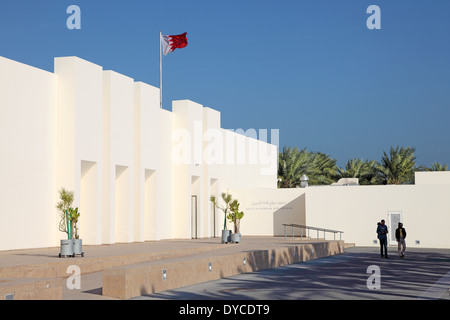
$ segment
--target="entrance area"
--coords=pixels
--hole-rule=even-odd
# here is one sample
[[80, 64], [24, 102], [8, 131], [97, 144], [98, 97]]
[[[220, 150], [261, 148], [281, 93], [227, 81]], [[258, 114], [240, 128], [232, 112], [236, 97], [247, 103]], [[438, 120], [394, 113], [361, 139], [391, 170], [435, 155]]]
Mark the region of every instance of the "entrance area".
[[157, 231], [156, 224], [156, 172], [153, 170], [145, 169], [144, 192], [144, 238], [147, 240], [152, 240], [157, 238], [156, 229]]
[[82, 219], [80, 219], [80, 224], [79, 229], [81, 233], [80, 238], [84, 238], [84, 242], [97, 243], [102, 240], [97, 238], [96, 228], [100, 222], [97, 219], [98, 215], [97, 196], [97, 167], [96, 162], [86, 161], [81, 161], [80, 202], [80, 206], [79, 210], [82, 215]]
[[[216, 214], [216, 208], [212, 202], [208, 201], [210, 209], [210, 225], [211, 231], [210, 229], [210, 234], [213, 238], [217, 237], [218, 232], [216, 231], [217, 227]], [[210, 182], [210, 188], [211, 196], [215, 196], [217, 200], [218, 192], [218, 180], [216, 179], [211, 179]]]
[[127, 166], [121, 166], [117, 165], [115, 173], [115, 236], [116, 242], [130, 242], [130, 227], [132, 227], [130, 220], [130, 216], [131, 211], [130, 204], [130, 186], [129, 171]]
[[197, 197], [196, 195], [192, 195], [191, 198], [191, 235], [192, 239], [197, 239], [198, 237], [198, 214]]
[[389, 232], [388, 230], [389, 238], [389, 244], [392, 245], [396, 245], [397, 243], [395, 236], [395, 230], [396, 230], [398, 226], [398, 222], [402, 222], [402, 211], [388, 212], [388, 223]]
[[199, 236], [199, 227], [198, 208], [199, 210], [198, 203], [198, 199], [200, 192], [200, 177], [196, 176], [192, 176], [191, 183], [191, 238], [196, 240]]

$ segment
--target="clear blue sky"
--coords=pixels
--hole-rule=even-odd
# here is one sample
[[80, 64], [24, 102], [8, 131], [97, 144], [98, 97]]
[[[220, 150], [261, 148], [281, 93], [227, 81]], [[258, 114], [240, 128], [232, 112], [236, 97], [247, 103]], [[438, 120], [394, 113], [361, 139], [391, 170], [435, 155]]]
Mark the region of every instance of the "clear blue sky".
[[[271, 0], [186, 0], [182, 1], [114, 0], [0, 0], [0, 55], [53, 72], [53, 58], [59, 56], [77, 56], [151, 85], [159, 87], [159, 30], [168, 35], [188, 32], [189, 47], [169, 54], [164, 60], [164, 108], [171, 110], [171, 100], [189, 99], [222, 112], [222, 128], [280, 129], [280, 147], [289, 146], [323, 152], [337, 159], [341, 167], [351, 158], [380, 160], [383, 152], [396, 145], [416, 147], [417, 163], [429, 166], [433, 162], [450, 163], [450, 1], [446, 0]], [[70, 30], [66, 28], [67, 8], [71, 3], [81, 7], [81, 30]], [[381, 8], [381, 30], [368, 30], [366, 8], [373, 3]]]

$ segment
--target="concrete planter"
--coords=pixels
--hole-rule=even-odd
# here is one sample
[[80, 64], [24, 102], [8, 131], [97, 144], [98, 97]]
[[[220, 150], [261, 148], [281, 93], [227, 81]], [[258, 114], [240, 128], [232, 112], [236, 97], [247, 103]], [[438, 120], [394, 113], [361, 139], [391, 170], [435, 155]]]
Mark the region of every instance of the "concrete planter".
[[82, 250], [82, 239], [73, 239], [73, 245], [74, 255], [82, 255], [80, 256], [84, 257], [84, 252]]
[[239, 243], [241, 240], [241, 233], [234, 233], [232, 234], [231, 235], [231, 242], [235, 243]]
[[227, 243], [231, 241], [231, 230], [222, 230], [222, 243]]
[[74, 250], [73, 241], [72, 239], [70, 240], [60, 240], [60, 251], [59, 256], [60, 258], [63, 256], [65, 257], [70, 256], [74, 256]]

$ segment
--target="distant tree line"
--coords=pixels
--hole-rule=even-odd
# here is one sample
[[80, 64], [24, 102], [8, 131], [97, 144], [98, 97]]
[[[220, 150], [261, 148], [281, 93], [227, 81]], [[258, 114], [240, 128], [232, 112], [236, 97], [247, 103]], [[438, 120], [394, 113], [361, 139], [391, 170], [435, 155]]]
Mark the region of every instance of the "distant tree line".
[[390, 152], [383, 152], [380, 162], [373, 160], [365, 160], [356, 158], [348, 160], [344, 168], [337, 167], [337, 160], [321, 152], [311, 152], [304, 149], [285, 147], [279, 153], [278, 176], [278, 188], [294, 188], [300, 185], [300, 179], [302, 175], [306, 175], [309, 179], [309, 185], [329, 185], [337, 181], [341, 178], [359, 178], [359, 185], [414, 184], [414, 172], [419, 171], [448, 171], [448, 165], [435, 162], [429, 167], [419, 166], [415, 163], [416, 158], [414, 154], [416, 148], [396, 146], [390, 148]]

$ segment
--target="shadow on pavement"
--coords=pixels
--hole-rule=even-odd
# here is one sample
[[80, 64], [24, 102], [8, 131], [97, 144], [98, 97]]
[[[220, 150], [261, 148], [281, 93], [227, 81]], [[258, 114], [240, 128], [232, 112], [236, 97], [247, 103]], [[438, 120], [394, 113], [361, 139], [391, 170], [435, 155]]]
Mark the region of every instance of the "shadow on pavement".
[[[366, 248], [357, 247], [347, 249], [344, 254], [295, 264], [283, 267], [245, 274], [210, 282], [140, 297], [144, 299], [205, 300], [246, 300], [250, 299], [267, 300], [322, 299], [344, 300], [355, 299], [416, 299], [421, 296], [423, 292], [433, 286], [439, 291], [438, 299], [450, 299], [448, 292], [447, 281], [439, 287], [435, 284], [450, 271], [450, 249], [409, 249], [405, 260], [398, 257], [396, 247], [390, 247], [390, 259], [381, 258], [377, 248], [370, 247]], [[367, 272], [367, 268], [373, 265], [379, 266], [381, 274], [379, 290], [370, 290], [367, 286], [367, 281], [371, 274]]]

